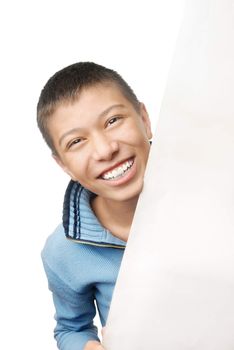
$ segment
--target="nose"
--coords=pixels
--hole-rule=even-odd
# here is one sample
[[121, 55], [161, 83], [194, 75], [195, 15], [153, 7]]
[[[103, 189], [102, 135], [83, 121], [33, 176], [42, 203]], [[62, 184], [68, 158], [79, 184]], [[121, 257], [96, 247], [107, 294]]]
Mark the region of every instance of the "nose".
[[100, 161], [105, 160], [109, 160], [113, 159], [113, 158], [119, 150], [119, 146], [117, 141], [112, 139], [109, 139], [106, 135], [100, 134], [96, 134], [93, 139], [93, 151], [92, 155], [95, 160]]

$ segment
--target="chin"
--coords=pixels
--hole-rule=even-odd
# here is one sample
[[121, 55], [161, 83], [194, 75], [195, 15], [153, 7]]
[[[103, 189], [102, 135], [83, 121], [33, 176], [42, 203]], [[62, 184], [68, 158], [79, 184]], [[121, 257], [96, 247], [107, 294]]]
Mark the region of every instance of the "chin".
[[135, 199], [137, 200], [139, 196], [142, 191], [143, 187], [143, 182], [141, 185], [136, 188], [131, 191], [126, 191], [123, 195], [119, 197], [119, 200], [126, 201]]

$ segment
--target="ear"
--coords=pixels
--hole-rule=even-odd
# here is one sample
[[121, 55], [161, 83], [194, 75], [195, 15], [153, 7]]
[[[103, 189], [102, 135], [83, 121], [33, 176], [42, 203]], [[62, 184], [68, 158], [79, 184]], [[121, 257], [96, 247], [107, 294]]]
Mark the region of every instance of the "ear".
[[72, 180], [76, 181], [76, 180], [72, 172], [70, 171], [69, 170], [63, 162], [58, 155], [52, 153], [52, 157], [56, 162], [62, 169], [62, 170], [70, 176]]
[[150, 119], [148, 113], [144, 104], [142, 103], [140, 103], [140, 113], [145, 129], [148, 139], [151, 139], [153, 136], [152, 132]]

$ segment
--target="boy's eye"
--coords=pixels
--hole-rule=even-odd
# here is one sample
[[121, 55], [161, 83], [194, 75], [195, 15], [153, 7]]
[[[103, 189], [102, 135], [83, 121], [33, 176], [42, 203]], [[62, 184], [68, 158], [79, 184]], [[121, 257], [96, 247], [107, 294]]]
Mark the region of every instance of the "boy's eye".
[[77, 138], [75, 139], [68, 144], [68, 149], [69, 149], [73, 146], [81, 142], [82, 139], [81, 138]]
[[120, 118], [119, 116], [116, 116], [112, 117], [112, 118], [108, 120], [107, 124], [108, 125], [106, 126], [111, 125], [118, 121]]

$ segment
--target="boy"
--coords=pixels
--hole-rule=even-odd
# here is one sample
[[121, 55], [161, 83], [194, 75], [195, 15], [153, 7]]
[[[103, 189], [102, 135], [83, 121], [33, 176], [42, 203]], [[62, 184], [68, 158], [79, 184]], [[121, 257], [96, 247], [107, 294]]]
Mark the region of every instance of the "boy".
[[56, 311], [56, 321], [55, 336], [59, 350], [94, 350], [103, 349], [97, 334], [97, 329], [92, 322], [96, 312], [95, 301], [103, 327], [105, 325], [115, 284], [138, 198], [143, 186], [143, 178], [150, 148], [150, 140], [152, 136], [149, 118], [144, 105], [140, 103], [132, 90], [117, 72], [91, 62], [81, 62], [64, 68], [49, 79], [41, 93], [37, 108], [37, 119], [39, 128], [52, 153], [54, 159], [71, 178], [64, 198], [63, 222], [48, 239], [42, 253], [42, 257]]

